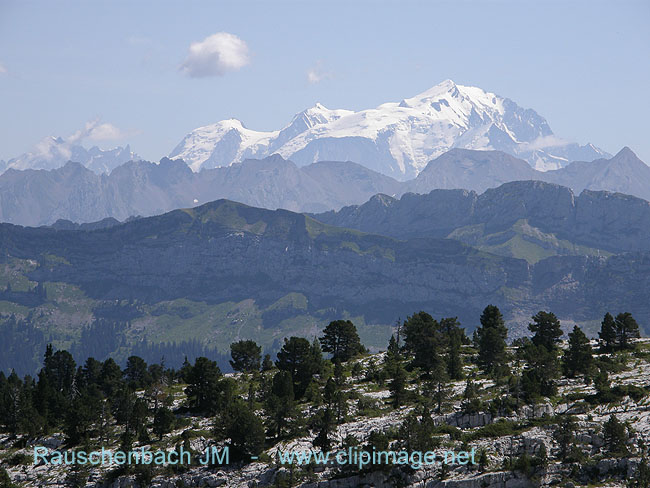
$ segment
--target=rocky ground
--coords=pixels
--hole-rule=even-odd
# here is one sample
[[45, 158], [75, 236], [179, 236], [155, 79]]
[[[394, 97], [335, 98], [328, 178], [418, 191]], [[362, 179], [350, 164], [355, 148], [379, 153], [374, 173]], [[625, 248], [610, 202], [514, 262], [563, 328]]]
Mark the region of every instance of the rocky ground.
[[[423, 467], [419, 469], [404, 467], [381, 467], [360, 472], [331, 463], [324, 465], [295, 466], [281, 465], [276, 454], [279, 449], [310, 450], [316, 434], [305, 429], [301, 435], [269, 447], [257, 462], [215, 468], [192, 466], [181, 472], [162, 467], [148, 478], [136, 472], [118, 476], [112, 475], [114, 466], [89, 469], [74, 469], [69, 466], [33, 465], [33, 446], [63, 449], [65, 436], [56, 433], [43, 438], [0, 437], [0, 465], [6, 469], [14, 485], [22, 487], [106, 486], [112, 488], [147, 486], [160, 488], [183, 487], [211, 487], [302, 486], [306, 488], [340, 488], [393, 486], [427, 488], [524, 488], [536, 486], [560, 486], [568, 488], [582, 486], [623, 487], [635, 480], [641, 460], [638, 446], [650, 446], [650, 394], [635, 400], [626, 395], [621, 401], [595, 406], [586, 401], [595, 391], [593, 385], [585, 385], [581, 379], [560, 380], [559, 395], [542, 404], [524, 405], [512, 413], [483, 411], [471, 414], [463, 413], [461, 406], [465, 380], [451, 384], [451, 398], [443, 413], [432, 415], [440, 441], [440, 449], [485, 451], [488, 461], [482, 466]], [[368, 373], [383, 362], [383, 353], [360, 358], [355, 377], [348, 372], [346, 384], [349, 408], [345, 421], [336, 427], [332, 442], [338, 448], [364, 443], [371, 431], [388, 433], [389, 437], [398, 440], [401, 425], [415, 406], [409, 403], [397, 409], [390, 408], [387, 385], [367, 380]], [[194, 451], [201, 452], [213, 444], [211, 437], [212, 419], [184, 415], [177, 428], [162, 439], [149, 445], [150, 449], [171, 449], [181, 439], [186, 440]], [[632, 385], [650, 390], [650, 340], [641, 338], [637, 352], [624, 354], [616, 359], [622, 366], [619, 372], [610, 375], [611, 385]], [[553, 436], [560, 417], [571, 414], [576, 416], [575, 444], [585, 456], [580, 462], [563, 463], [558, 460], [558, 445]], [[627, 426], [629, 455], [622, 457], [608, 456], [603, 447], [603, 425], [613, 414]], [[512, 468], [506, 469], [509, 460], [520, 459], [525, 452], [533, 459], [544, 451], [547, 457], [545, 466], [525, 472]], [[504, 387], [477, 375], [484, 404], [504, 394]], [[174, 385], [175, 405], [180, 407], [185, 400], [182, 385]], [[313, 413], [313, 405], [302, 404], [302, 413], [306, 419]], [[411, 381], [409, 389], [415, 393], [422, 387], [417, 381]], [[473, 367], [466, 366], [468, 374], [473, 374]]]

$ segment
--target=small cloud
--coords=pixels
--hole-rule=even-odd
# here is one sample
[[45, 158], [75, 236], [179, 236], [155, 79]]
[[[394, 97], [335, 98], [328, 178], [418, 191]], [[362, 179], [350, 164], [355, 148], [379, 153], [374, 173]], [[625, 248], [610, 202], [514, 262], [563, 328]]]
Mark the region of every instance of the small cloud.
[[220, 32], [207, 37], [203, 41], [191, 43], [187, 57], [180, 68], [181, 72], [190, 77], [195, 78], [215, 76], [222, 76], [228, 72], [238, 70], [250, 63], [248, 44], [236, 35], [224, 32]]
[[94, 120], [86, 123], [84, 127], [74, 133], [65, 140], [70, 143], [79, 143], [85, 139], [88, 139], [94, 141], [112, 141], [126, 138], [136, 133], [133, 131], [125, 131], [109, 123], [100, 123], [99, 120]]
[[4, 75], [8, 73], [8, 71], [6, 67], [1, 63], [0, 64], [0, 75]]
[[324, 70], [321, 61], [318, 61], [315, 67], [311, 68], [307, 71], [307, 81], [311, 84], [316, 84], [324, 80], [331, 79], [333, 74]]
[[523, 144], [530, 151], [551, 148], [563, 147], [569, 145], [571, 142], [561, 138], [554, 135], [550, 135], [548, 136], [541, 136], [530, 142]]

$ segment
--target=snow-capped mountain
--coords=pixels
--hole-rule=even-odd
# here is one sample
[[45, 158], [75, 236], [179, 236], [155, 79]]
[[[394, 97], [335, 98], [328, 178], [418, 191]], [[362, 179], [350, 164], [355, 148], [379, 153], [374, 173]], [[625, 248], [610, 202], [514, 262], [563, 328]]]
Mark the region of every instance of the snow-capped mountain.
[[301, 165], [323, 160], [354, 161], [377, 171], [402, 180], [416, 176], [428, 162], [452, 148], [500, 150], [527, 160], [535, 168], [543, 171], [560, 168], [574, 160], [588, 161], [610, 155], [590, 144], [584, 146], [564, 141], [554, 136], [546, 120], [531, 109], [523, 109], [512, 101], [476, 87], [457, 85], [452, 80], [447, 80], [420, 94], [398, 102], [385, 103], [376, 108], [357, 112], [346, 110], [331, 110], [319, 104], [295, 116], [289, 125], [280, 131], [262, 132], [248, 129], [240, 121], [233, 119], [198, 128], [187, 135], [170, 154], [170, 158], [181, 158], [194, 170], [224, 166], [250, 158], [261, 158], [276, 153]]
[[107, 173], [128, 161], [141, 159], [136, 153], [132, 152], [129, 145], [105, 150], [95, 146], [89, 149], [59, 137], [46, 137], [35, 146], [31, 151], [10, 160], [0, 166], [0, 172], [10, 168], [19, 170], [30, 169], [54, 169], [59, 168], [69, 161], [78, 162], [97, 173]]

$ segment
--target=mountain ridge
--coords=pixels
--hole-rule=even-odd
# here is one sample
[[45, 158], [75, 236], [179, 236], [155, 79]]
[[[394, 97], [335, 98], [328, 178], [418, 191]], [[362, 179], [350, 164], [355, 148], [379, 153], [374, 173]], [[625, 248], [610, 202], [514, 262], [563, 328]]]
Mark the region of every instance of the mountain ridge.
[[208, 169], [195, 173], [182, 161], [163, 158], [159, 164], [140, 161], [132, 161], [119, 166], [109, 173], [97, 175], [80, 164], [69, 162], [64, 167], [53, 170], [9, 170], [0, 176], [0, 220], [27, 225], [49, 225], [60, 219], [83, 223], [94, 222], [111, 217], [121, 221], [136, 215], [148, 216], [221, 198], [227, 198], [260, 207], [281, 208], [302, 212], [319, 213], [353, 204], [362, 204], [379, 192], [398, 198], [406, 192], [426, 193], [437, 188], [464, 188], [481, 192], [516, 179], [531, 179], [558, 183], [570, 187], [578, 194], [582, 189], [613, 190], [650, 200], [650, 169], [629, 150], [623, 150], [609, 160], [598, 160], [593, 163], [576, 163], [557, 171], [537, 172], [524, 161], [499, 151], [479, 151], [455, 148], [431, 161], [414, 180], [400, 182], [353, 162], [324, 161], [301, 167], [276, 155], [260, 160], [248, 160], [225, 167]]
[[0, 173], [10, 169], [22, 170], [35, 169], [58, 169], [70, 161], [77, 162], [98, 174], [108, 173], [117, 167], [129, 161], [142, 159], [131, 149], [129, 144], [123, 147], [119, 146], [111, 149], [100, 149], [97, 145], [88, 149], [70, 138], [66, 139], [59, 137], [50, 136], [43, 139], [30, 151], [7, 161], [0, 161]]
[[[166, 335], [195, 319], [193, 309], [220, 310], [255, 306], [262, 310], [283, 306], [265, 337], [280, 338], [288, 333], [336, 315], [357, 317], [361, 323], [387, 325], [412, 310], [429, 310], [436, 316], [456, 315], [470, 327], [487, 303], [498, 303], [512, 328], [519, 330], [536, 310], [552, 308], [563, 320], [584, 323], [599, 320], [606, 310], [630, 310], [642, 325], [650, 321], [650, 309], [644, 297], [650, 280], [650, 252], [644, 249], [610, 256], [565, 255], [548, 257], [532, 264], [523, 260], [482, 251], [456, 240], [432, 237], [392, 237], [336, 227], [288, 210], [267, 210], [221, 199], [195, 208], [187, 208], [102, 228], [66, 230], [0, 224], [0, 246], [3, 250], [1, 275], [20, 272], [30, 283], [47, 283], [49, 301], [61, 298], [66, 305], [71, 295], [88, 309], [88, 303], [133, 303], [141, 310], [132, 324], [134, 338], [152, 340], [164, 328]], [[212, 340], [231, 340], [233, 323], [228, 315], [220, 315], [200, 328]], [[86, 324], [58, 307], [57, 318], [78, 328]], [[173, 304], [184, 309], [169, 322], [168, 312], [156, 311]], [[51, 312], [40, 314], [39, 304], [34, 315], [49, 328]], [[556, 219], [558, 209], [550, 209], [539, 218]], [[559, 186], [536, 182], [545, 191], [558, 191]], [[520, 192], [505, 194], [520, 199], [527, 195], [525, 184]], [[56, 334], [69, 334], [71, 329], [58, 329]], [[62, 296], [61, 287], [72, 287]]]
[[523, 109], [510, 100], [476, 87], [458, 85], [449, 79], [413, 97], [357, 112], [345, 110], [330, 110], [319, 104], [296, 115], [288, 126], [279, 131], [263, 132], [248, 129], [238, 120], [232, 119], [192, 130], [172, 151], [168, 157], [184, 159], [193, 170], [229, 165], [247, 158], [262, 158], [276, 152], [302, 166], [322, 160], [351, 160], [402, 181], [416, 176], [428, 161], [455, 147], [502, 150], [525, 159], [533, 166], [543, 170], [562, 167], [572, 160], [604, 157], [606, 153], [592, 145], [581, 146], [551, 141], [553, 134], [546, 120], [531, 109]]

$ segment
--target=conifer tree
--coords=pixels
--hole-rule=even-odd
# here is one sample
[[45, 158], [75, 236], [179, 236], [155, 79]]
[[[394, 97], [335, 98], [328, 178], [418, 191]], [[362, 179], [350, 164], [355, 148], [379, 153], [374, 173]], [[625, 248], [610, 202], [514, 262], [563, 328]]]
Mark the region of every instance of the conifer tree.
[[533, 344], [537, 346], [543, 346], [548, 351], [557, 349], [560, 339], [563, 334], [560, 322], [552, 312], [541, 311], [532, 317], [533, 321], [528, 327], [530, 331], [535, 333], [532, 339]]
[[624, 424], [618, 420], [618, 419], [615, 415], [611, 415], [607, 422], [606, 421], [603, 427], [604, 441], [604, 445], [608, 452], [613, 455], [623, 456], [628, 453], [627, 445], [626, 445], [628, 438], [627, 430]]
[[479, 385], [474, 382], [471, 378], [467, 378], [466, 385], [463, 394], [463, 400], [461, 406], [463, 412], [470, 414], [478, 413], [481, 409], [480, 393], [480, 389]]
[[568, 334], [568, 348], [564, 353], [562, 366], [564, 374], [569, 378], [573, 378], [579, 374], [587, 375], [593, 370], [593, 352], [589, 340], [581, 329], [576, 325], [571, 333]]
[[264, 448], [265, 440], [265, 434], [263, 425], [261, 420], [243, 401], [239, 400], [230, 408], [233, 412], [231, 421], [226, 431], [226, 435], [230, 438], [234, 460], [250, 460], [251, 456], [258, 456]]
[[627, 349], [631, 347], [631, 339], [635, 338], [639, 338], [640, 334], [638, 324], [630, 312], [625, 312], [617, 315], [615, 319], [615, 326], [617, 343], [618, 349], [623, 350]]
[[386, 365], [387, 374], [389, 379], [388, 388], [392, 405], [394, 408], [398, 408], [402, 406], [405, 400], [406, 392], [407, 372], [401, 361], [392, 361]]
[[281, 370], [289, 372], [292, 378], [295, 397], [298, 399], [302, 397], [313, 375], [322, 372], [322, 355], [319, 347], [316, 341], [311, 345], [307, 339], [296, 337], [290, 337], [289, 339], [285, 339], [282, 347], [277, 356], [276, 366]]
[[445, 347], [445, 338], [441, 332], [439, 323], [429, 314], [421, 311], [408, 317], [403, 325], [402, 332], [404, 339], [404, 349], [413, 355], [413, 359], [410, 366], [422, 368], [425, 372], [430, 372], [436, 369], [442, 368], [446, 369], [444, 357]]
[[248, 373], [251, 373], [260, 369], [261, 356], [261, 347], [257, 345], [255, 341], [251, 340], [241, 340], [230, 345], [231, 357], [232, 358], [229, 362], [232, 368], [236, 371]]
[[350, 320], [337, 320], [330, 322], [324, 331], [324, 335], [320, 339], [323, 351], [328, 352], [332, 354], [332, 360], [347, 361], [364, 350], [355, 326]]
[[599, 332], [599, 336], [601, 348], [604, 352], [611, 352], [614, 348], [616, 344], [616, 334], [615, 321], [613, 316], [607, 311], [601, 323], [601, 331]]
[[507, 365], [507, 357], [506, 342], [508, 331], [501, 313], [497, 306], [492, 305], [488, 305], [481, 314], [480, 320], [481, 326], [477, 328], [475, 337], [479, 351], [478, 356], [478, 363], [482, 370], [487, 374], [495, 376], [500, 376], [505, 372]]
[[290, 373], [286, 371], [281, 370], [274, 375], [270, 393], [265, 402], [265, 410], [267, 415], [269, 431], [273, 433], [277, 438], [281, 437], [289, 426], [291, 420], [295, 414], [295, 406], [293, 384]]
[[573, 416], [569, 415], [564, 415], [553, 432], [553, 438], [558, 444], [559, 449], [558, 453], [558, 457], [561, 461], [565, 461], [568, 457], [574, 444], [575, 438], [575, 433], [577, 429], [577, 425]]

